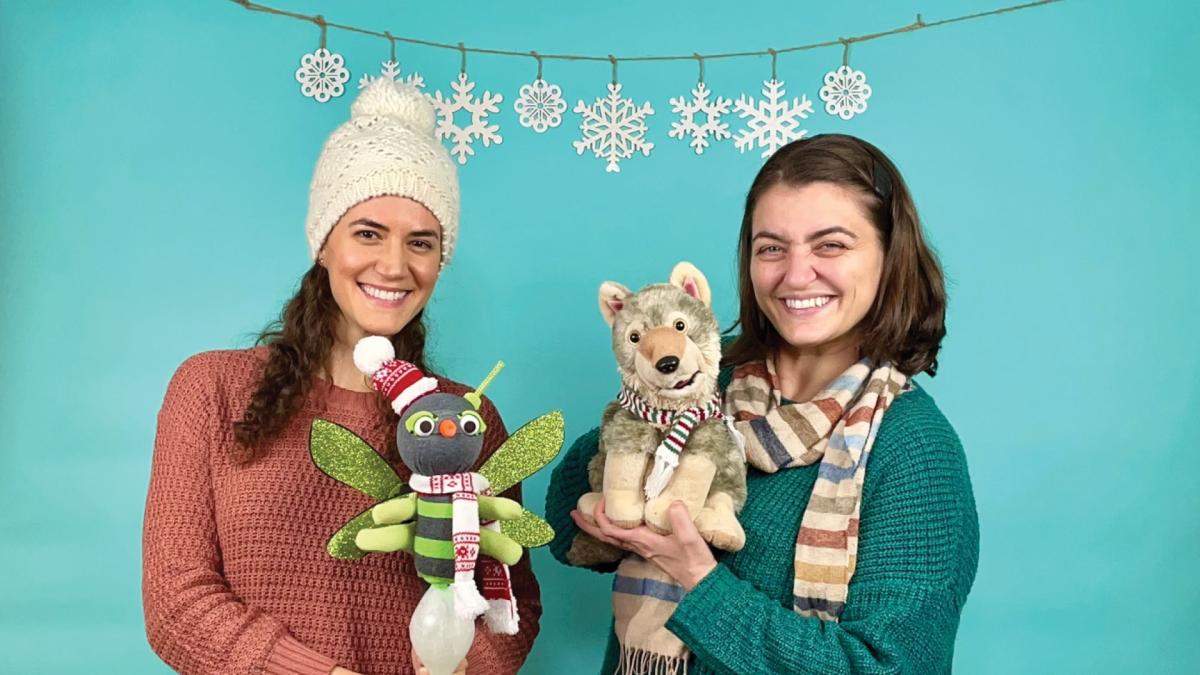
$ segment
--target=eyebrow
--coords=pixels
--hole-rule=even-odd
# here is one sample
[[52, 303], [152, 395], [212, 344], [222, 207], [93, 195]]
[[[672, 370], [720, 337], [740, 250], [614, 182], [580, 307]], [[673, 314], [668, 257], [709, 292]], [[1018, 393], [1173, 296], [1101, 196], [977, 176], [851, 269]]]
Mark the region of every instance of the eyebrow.
[[847, 235], [856, 240], [858, 239], [858, 235], [844, 227], [838, 226], [832, 226], [817, 231], [809, 235], [806, 239], [806, 241], [812, 241], [831, 234], [839, 233]]
[[417, 237], [428, 237], [436, 239], [440, 239], [440, 231], [429, 229], [423, 229], [421, 230], [415, 230], [409, 233], [410, 236]]
[[[390, 230], [387, 226], [371, 219], [363, 217], [352, 222], [350, 226], [360, 225], [383, 230]], [[427, 237], [436, 239], [440, 239], [440, 232], [432, 229], [421, 229], [410, 232], [408, 236], [423, 238]]]

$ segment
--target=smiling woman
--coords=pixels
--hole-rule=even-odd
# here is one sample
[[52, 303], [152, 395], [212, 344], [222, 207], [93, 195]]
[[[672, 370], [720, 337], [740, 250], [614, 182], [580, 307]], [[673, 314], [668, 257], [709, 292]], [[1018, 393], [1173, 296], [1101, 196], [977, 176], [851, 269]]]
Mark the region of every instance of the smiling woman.
[[[910, 379], [921, 372], [934, 373], [944, 328], [945, 293], [939, 264], [923, 238], [915, 207], [896, 166], [874, 146], [850, 136], [824, 135], [798, 141], [778, 150], [762, 167], [748, 193], [739, 238], [740, 332], [725, 350], [719, 382], [724, 394], [723, 412], [743, 437], [748, 467], [745, 504], [739, 515], [746, 541], [740, 552], [713, 554], [680, 504], [673, 507], [672, 534], [663, 536], [645, 527], [624, 528], [601, 500], [589, 519], [574, 508], [588, 488], [585, 470], [600, 440], [594, 431], [579, 438], [553, 474], [545, 513], [558, 534], [550, 549], [567, 565], [575, 538], [582, 532], [648, 560], [677, 582], [651, 586], [617, 571], [613, 606], [651, 599], [669, 631], [688, 649], [691, 673], [949, 672], [960, 613], [974, 579], [978, 556], [978, 522], [964, 454], [955, 432], [929, 396]], [[652, 660], [629, 657], [611, 636], [603, 672], [658, 673]]]
[[[345, 427], [380, 450], [406, 482], [411, 472], [397, 461], [395, 415], [354, 364], [353, 347], [366, 335], [384, 336], [399, 358], [428, 373], [422, 313], [453, 250], [458, 228], [458, 184], [454, 165], [434, 136], [434, 113], [425, 96], [413, 86], [380, 77], [353, 103], [351, 119], [333, 131], [314, 170], [306, 230], [313, 261], [277, 325], [263, 333], [254, 349], [209, 352], [187, 359], [173, 377], [160, 413], [143, 535], [143, 600], [149, 644], [166, 663], [183, 673], [250, 672], [307, 674], [425, 672], [410, 646], [408, 626], [422, 591], [411, 556], [374, 555], [349, 563], [329, 556], [325, 542], [342, 524], [371, 505], [371, 500], [318, 471], [310, 456], [310, 430], [317, 417]], [[512, 636], [480, 631], [459, 671], [513, 673], [525, 661], [538, 630], [539, 591], [527, 558], [511, 568], [512, 590], [521, 607], [522, 631]], [[505, 440], [507, 433], [495, 407], [484, 398], [472, 423], [484, 435], [477, 467]], [[439, 377], [436, 388], [449, 394], [465, 394], [469, 388]], [[519, 487], [505, 495], [519, 500]]]

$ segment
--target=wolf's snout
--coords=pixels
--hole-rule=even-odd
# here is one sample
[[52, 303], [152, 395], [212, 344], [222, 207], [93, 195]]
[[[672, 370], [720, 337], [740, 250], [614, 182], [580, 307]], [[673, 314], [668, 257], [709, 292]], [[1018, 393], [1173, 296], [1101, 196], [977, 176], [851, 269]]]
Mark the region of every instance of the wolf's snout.
[[669, 374], [675, 372], [679, 364], [679, 358], [675, 356], [666, 356], [656, 362], [655, 366], [658, 371], [664, 374]]

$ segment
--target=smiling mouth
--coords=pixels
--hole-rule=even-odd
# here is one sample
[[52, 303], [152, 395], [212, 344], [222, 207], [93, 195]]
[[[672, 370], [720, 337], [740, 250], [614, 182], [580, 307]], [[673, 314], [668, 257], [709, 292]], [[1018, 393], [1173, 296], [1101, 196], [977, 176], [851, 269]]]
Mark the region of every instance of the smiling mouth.
[[689, 386], [694, 383], [700, 371], [698, 370], [690, 377], [685, 380], [682, 380], [673, 386], [672, 389], [676, 390], [680, 390], [685, 388]]
[[398, 305], [405, 299], [410, 291], [400, 291], [384, 289], [367, 284], [359, 283], [358, 286], [368, 297], [390, 305]]
[[819, 296], [800, 299], [796, 298], [783, 298], [782, 300], [788, 310], [806, 313], [814, 313], [820, 310], [834, 300], [836, 296], [828, 295], [830, 296]]

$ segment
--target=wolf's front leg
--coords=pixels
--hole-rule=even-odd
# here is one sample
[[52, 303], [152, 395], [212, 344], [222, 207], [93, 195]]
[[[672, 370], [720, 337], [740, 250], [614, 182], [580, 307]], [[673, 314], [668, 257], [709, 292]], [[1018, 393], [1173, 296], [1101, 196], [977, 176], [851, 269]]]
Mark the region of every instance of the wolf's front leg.
[[603, 472], [603, 495], [605, 499], [605, 513], [614, 524], [624, 528], [635, 528], [643, 522], [644, 504], [643, 484], [648, 461], [658, 442], [655, 429], [623, 409], [612, 410], [611, 405], [601, 430], [601, 439], [605, 453]]
[[741, 550], [745, 544], [745, 533], [735, 514], [733, 496], [724, 492], [714, 492], [709, 496], [695, 521], [698, 530], [703, 539], [716, 548], [732, 552]]
[[646, 503], [644, 520], [651, 529], [661, 534], [670, 534], [671, 528], [668, 513], [670, 505], [675, 501], [682, 501], [688, 509], [689, 515], [694, 521], [701, 512], [716, 472], [716, 466], [709, 458], [685, 452], [680, 459], [679, 466], [675, 469], [670, 482], [660, 495]]

